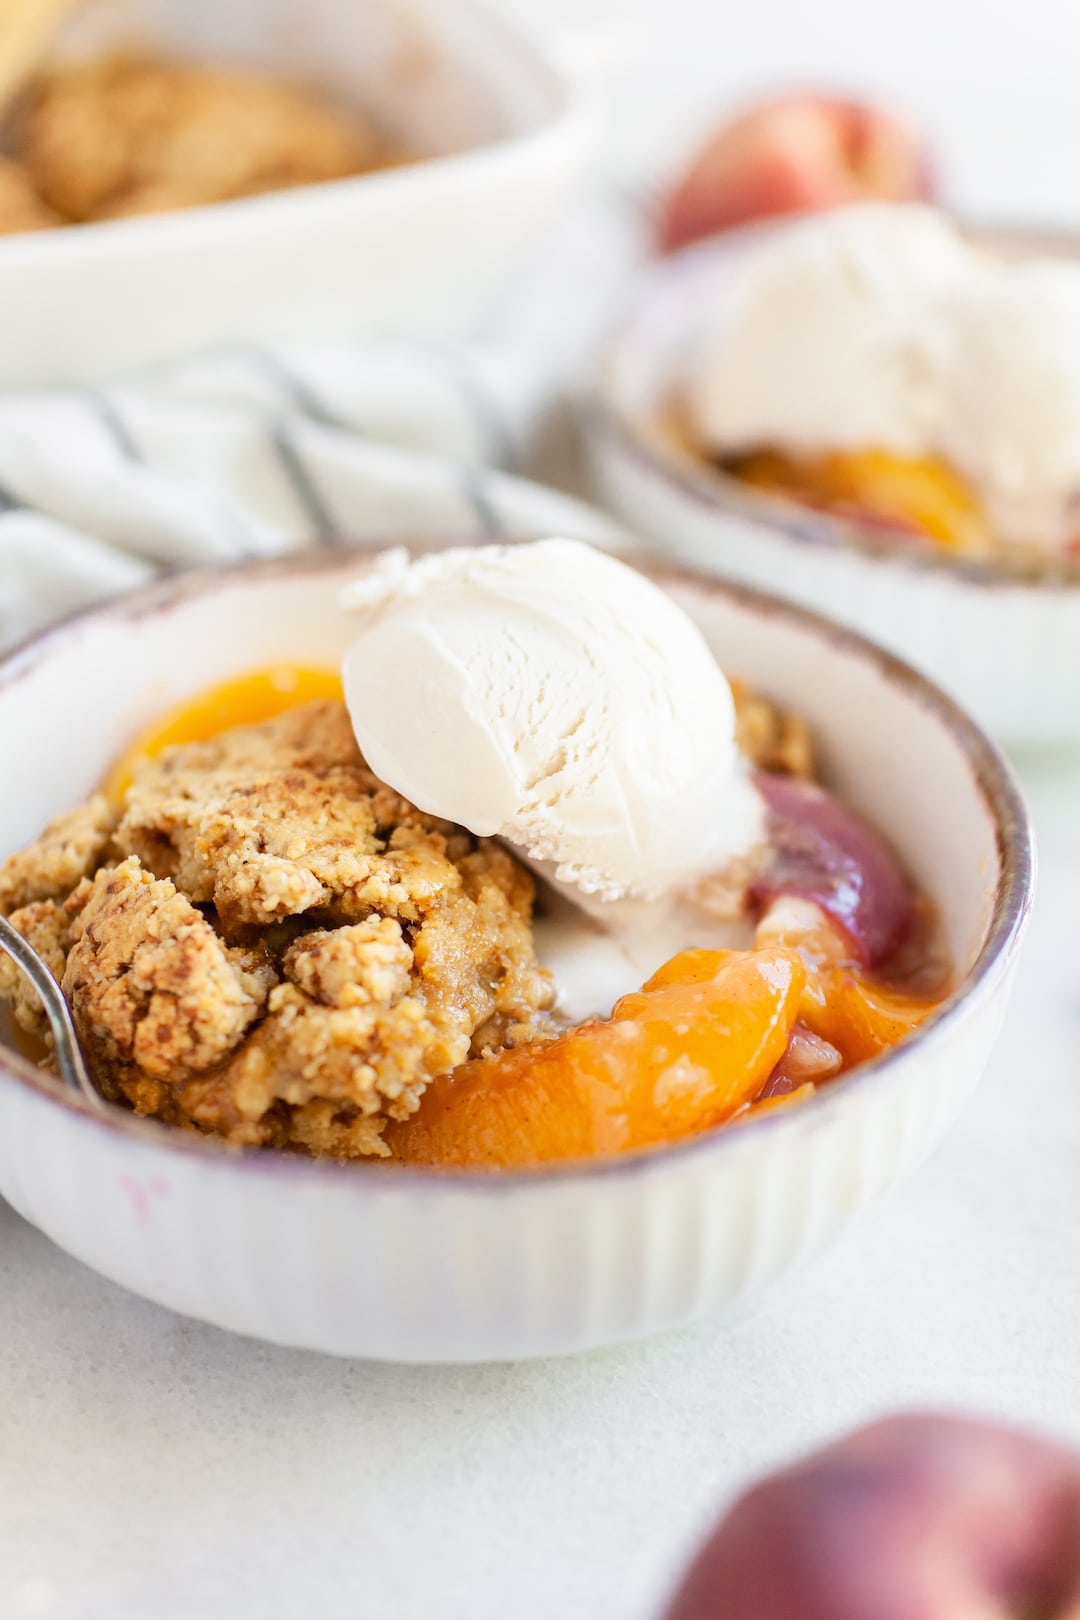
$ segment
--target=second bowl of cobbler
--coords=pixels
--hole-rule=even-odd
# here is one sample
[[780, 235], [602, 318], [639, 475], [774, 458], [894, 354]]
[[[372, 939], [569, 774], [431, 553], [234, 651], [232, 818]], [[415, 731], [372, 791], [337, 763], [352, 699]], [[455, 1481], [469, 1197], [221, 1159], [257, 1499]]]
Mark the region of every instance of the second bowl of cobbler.
[[924, 206], [877, 204], [740, 230], [689, 250], [657, 268], [638, 292], [603, 354], [589, 416], [596, 474], [611, 504], [679, 559], [733, 576], [836, 616], [913, 661], [1008, 742], [1075, 742], [1080, 732], [1080, 250], [1075, 241], [963, 229]]

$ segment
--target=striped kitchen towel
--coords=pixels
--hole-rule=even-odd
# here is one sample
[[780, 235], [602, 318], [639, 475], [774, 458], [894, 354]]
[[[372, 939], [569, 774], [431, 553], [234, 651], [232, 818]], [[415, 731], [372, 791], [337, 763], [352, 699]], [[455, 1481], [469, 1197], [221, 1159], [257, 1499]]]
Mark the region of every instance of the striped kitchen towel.
[[551, 429], [553, 406], [519, 360], [500, 350], [388, 338], [272, 352], [238, 348], [204, 355], [127, 385], [0, 398], [0, 647], [12, 644], [54, 617], [143, 582], [163, 570], [281, 554], [317, 541], [347, 545], [365, 540], [474, 535], [515, 538], [558, 530], [601, 542], [615, 532], [597, 512], [519, 476]]
[[168, 570], [290, 552], [310, 544], [474, 537], [525, 538], [556, 531], [604, 544], [628, 539], [599, 513], [543, 484], [574, 485], [573, 413], [566, 405], [626, 279], [642, 256], [641, 224], [636, 208], [602, 190], [563, 221], [489, 318], [485, 343], [452, 343], [376, 338], [270, 350], [241, 347], [206, 353], [110, 386], [0, 395], [0, 650], [54, 619]]

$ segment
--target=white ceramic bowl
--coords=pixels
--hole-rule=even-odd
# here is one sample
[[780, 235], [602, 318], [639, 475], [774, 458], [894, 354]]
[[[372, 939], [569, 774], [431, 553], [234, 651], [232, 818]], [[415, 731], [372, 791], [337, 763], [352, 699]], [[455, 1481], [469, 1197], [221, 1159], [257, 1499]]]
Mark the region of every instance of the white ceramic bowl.
[[[655, 1332], [731, 1302], [811, 1255], [916, 1166], [941, 1137], [976, 1084], [1004, 1012], [1034, 882], [1031, 829], [1007, 766], [969, 721], [922, 679], [856, 637], [774, 600], [662, 567], [653, 574], [697, 620], [723, 664], [805, 713], [817, 731], [829, 780], [890, 835], [924, 890], [936, 898], [961, 979], [956, 995], [909, 1042], [826, 1088], [805, 1106], [611, 1165], [502, 1176], [453, 1175], [313, 1162], [269, 1152], [242, 1155], [114, 1108], [99, 1117], [11, 1053], [0, 1049], [0, 1193], [65, 1249], [115, 1281], [174, 1310], [265, 1339], [341, 1354], [416, 1361], [476, 1361], [570, 1352]], [[0, 857], [34, 836], [49, 816], [79, 801], [100, 779], [105, 763], [161, 708], [226, 675], [284, 659], [323, 662], [337, 658], [350, 631], [335, 603], [340, 584], [365, 561], [334, 556], [257, 565], [163, 584], [46, 633], [0, 665], [0, 750], [16, 788], [0, 800]]]
[[[756, 491], [703, 463], [679, 443], [670, 425], [670, 404], [706, 326], [722, 317], [731, 292], [753, 257], [785, 226], [769, 224], [701, 244], [661, 264], [646, 278], [602, 353], [587, 416], [592, 462], [601, 494], [609, 506], [673, 558], [757, 587], [770, 589], [841, 620], [912, 662], [962, 703], [996, 736], [1009, 742], [1072, 743], [1080, 742], [1080, 566], [964, 564], [872, 529], [800, 508]], [[981, 232], [984, 243], [1015, 256], [1025, 251], [1077, 253], [1077, 243]]]
[[410, 336], [459, 337], [476, 327], [529, 243], [537, 238], [586, 166], [599, 127], [595, 101], [556, 60], [485, 0], [143, 0], [87, 0], [62, 48], [75, 54], [137, 39], [191, 55], [247, 63], [312, 79], [377, 116], [404, 143], [437, 156], [411, 166], [204, 208], [0, 239], [0, 299], [6, 330], [0, 353], [0, 387], [86, 381], [221, 342], [250, 342], [406, 331]]

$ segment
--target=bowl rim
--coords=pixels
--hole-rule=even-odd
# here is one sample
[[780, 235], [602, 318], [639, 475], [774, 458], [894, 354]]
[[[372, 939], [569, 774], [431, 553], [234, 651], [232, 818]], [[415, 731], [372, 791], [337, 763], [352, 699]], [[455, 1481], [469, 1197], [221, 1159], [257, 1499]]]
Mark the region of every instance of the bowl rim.
[[[848, 554], [911, 573], [943, 577], [974, 587], [1060, 593], [1080, 593], [1080, 560], [1004, 554], [1002, 558], [958, 558], [937, 545], [914, 546], [902, 530], [887, 524], [873, 525], [821, 511], [755, 489], [709, 463], [665, 446], [652, 424], [623, 400], [615, 383], [625, 353], [641, 342], [653, 309], [672, 299], [678, 285], [706, 281], [712, 264], [749, 243], [791, 227], [808, 216], [798, 215], [753, 222], [696, 242], [648, 266], [609, 327], [601, 343], [583, 401], [586, 435], [596, 443], [605, 441], [683, 497], [717, 515], [732, 516], [798, 546]], [[1080, 232], [970, 222], [958, 217], [953, 222], [971, 240], [1005, 251], [1035, 250], [1080, 259]]]
[[[15, 1085], [99, 1130], [172, 1153], [194, 1155], [207, 1165], [242, 1167], [246, 1173], [332, 1182], [371, 1192], [422, 1186], [470, 1194], [527, 1187], [578, 1185], [657, 1171], [675, 1162], [738, 1150], [764, 1134], [816, 1129], [854, 1092], [896, 1077], [921, 1048], [938, 1047], [993, 991], [1014, 963], [1031, 909], [1036, 875], [1035, 835], [1023, 794], [1002, 751], [952, 699], [918, 671], [854, 631], [780, 597], [637, 551], [623, 559], [656, 583], [722, 597], [739, 609], [806, 631], [868, 664], [932, 715], [963, 755], [994, 830], [1000, 869], [985, 940], [967, 972], [927, 1021], [900, 1043], [835, 1079], [795, 1109], [778, 1109], [664, 1146], [639, 1150], [614, 1158], [508, 1171], [468, 1171], [310, 1158], [265, 1148], [240, 1148], [111, 1106], [96, 1107], [9, 1047], [0, 1045], [0, 1092]], [[74, 613], [23, 641], [0, 659], [0, 710], [5, 696], [84, 630], [112, 626], [117, 632], [221, 591], [295, 576], [344, 575], [387, 549], [383, 544], [317, 546], [302, 553], [185, 571]], [[426, 539], [409, 546], [415, 553], [446, 548]], [[487, 537], [454, 536], [453, 544], [491, 543]]]

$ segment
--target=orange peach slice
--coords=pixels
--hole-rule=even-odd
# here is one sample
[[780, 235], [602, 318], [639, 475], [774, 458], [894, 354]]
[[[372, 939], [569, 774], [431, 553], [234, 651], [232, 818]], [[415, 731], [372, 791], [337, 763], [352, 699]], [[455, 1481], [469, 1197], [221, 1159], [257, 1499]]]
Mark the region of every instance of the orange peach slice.
[[834, 510], [840, 514], [924, 535], [961, 554], [981, 555], [991, 546], [988, 523], [971, 489], [944, 461], [930, 457], [908, 457], [877, 447], [855, 452], [835, 452], [815, 457], [793, 458], [771, 451], [755, 452], [741, 459], [734, 469], [742, 480], [766, 491]]
[[722, 1123], [756, 1096], [785, 1051], [803, 991], [806, 972], [798, 952], [778, 947], [748, 952], [690, 952], [676, 958], [641, 991], [620, 999], [609, 1020], [588, 1023], [545, 1045], [520, 1048], [471, 1061], [429, 1086], [416, 1116], [388, 1127], [385, 1140], [397, 1160], [416, 1165], [501, 1170], [612, 1156], [679, 1140]]
[[808, 974], [800, 1016], [809, 1028], [840, 1051], [846, 1067], [868, 1060], [909, 1035], [923, 1023], [940, 1004], [940, 997], [929, 1000], [907, 996], [843, 968], [821, 968]]
[[807, 970], [799, 1016], [801, 1023], [840, 1052], [846, 1068], [873, 1057], [912, 1033], [941, 1003], [941, 994], [928, 999], [907, 995], [859, 971], [850, 960], [849, 946], [835, 923], [814, 903], [788, 897], [775, 903], [758, 926], [757, 945], [778, 944], [801, 951]]
[[297, 665], [285, 664], [244, 674], [214, 686], [180, 704], [144, 732], [113, 765], [102, 790], [116, 803], [121, 802], [139, 766], [171, 745], [207, 740], [233, 727], [271, 719], [291, 708], [319, 700], [342, 700], [343, 692], [339, 673]]

